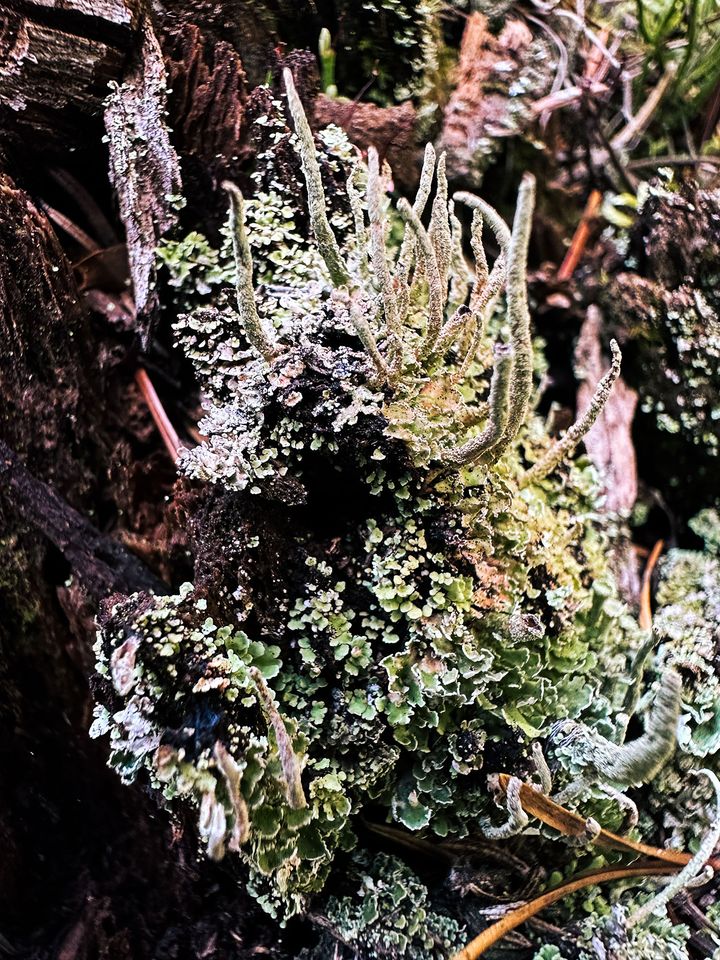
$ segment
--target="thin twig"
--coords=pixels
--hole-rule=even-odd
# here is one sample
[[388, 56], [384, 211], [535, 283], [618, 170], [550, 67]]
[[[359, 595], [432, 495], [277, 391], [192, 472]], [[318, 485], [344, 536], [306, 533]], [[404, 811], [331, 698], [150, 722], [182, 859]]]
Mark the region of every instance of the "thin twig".
[[613, 869], [601, 869], [578, 878], [540, 896], [513, 911], [488, 928], [452, 957], [452, 960], [476, 960], [508, 933], [554, 903], [584, 888], [611, 881], [677, 873], [678, 867], [655, 862]]
[[179, 452], [184, 446], [181, 442], [174, 428], [161, 403], [153, 385], [146, 371], [139, 367], [135, 374], [135, 379], [167, 450], [172, 460], [176, 462]]
[[704, 164], [715, 166], [720, 165], [720, 157], [706, 156], [693, 157], [689, 155], [662, 155], [628, 161], [627, 165], [629, 169], [639, 169], [647, 167], [676, 166], [701, 166]]
[[660, 539], [655, 544], [649, 556], [643, 573], [640, 597], [640, 601], [639, 624], [641, 628], [648, 631], [652, 629], [651, 590], [652, 575], [655, 567], [664, 547], [664, 540]]
[[557, 281], [566, 282], [573, 274], [582, 256], [588, 241], [590, 233], [590, 224], [596, 215], [603, 197], [599, 190], [595, 189], [590, 193], [581, 218], [562, 263], [557, 273]]
[[66, 233], [88, 253], [99, 251], [99, 245], [84, 231], [68, 217], [42, 200], [42, 207], [48, 218]]
[[612, 138], [611, 144], [614, 151], [620, 151], [628, 147], [643, 134], [674, 78], [677, 71], [677, 65], [673, 62], [669, 62], [666, 67], [664, 73], [643, 104], [634, 116], [619, 133]]

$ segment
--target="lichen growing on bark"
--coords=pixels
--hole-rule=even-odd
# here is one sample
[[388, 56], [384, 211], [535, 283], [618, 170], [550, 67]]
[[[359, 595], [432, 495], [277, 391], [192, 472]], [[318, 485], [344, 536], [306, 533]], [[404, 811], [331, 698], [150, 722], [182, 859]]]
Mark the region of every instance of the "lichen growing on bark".
[[[169, 801], [179, 796], [194, 804], [209, 856], [237, 853], [250, 869], [249, 887], [268, 911], [283, 917], [307, 910], [341, 854], [358, 846], [357, 817], [371, 811], [415, 834], [456, 839], [503, 822], [485, 780], [496, 769], [522, 774], [532, 769], [531, 744], [559, 721], [582, 721], [618, 738], [624, 731], [616, 716], [633, 682], [629, 660], [644, 638], [616, 592], [606, 559], [609, 534], [598, 508], [598, 477], [585, 459], [566, 460], [579, 435], [558, 452], [534, 406], [534, 358], [525, 275], [533, 202], [533, 178], [523, 180], [512, 229], [484, 202], [448, 197], [443, 160], [428, 150], [420, 199], [391, 208], [386, 193], [389, 173], [370, 152], [368, 168], [349, 151], [341, 158], [349, 215], [329, 216], [328, 178], [286, 72], [296, 136], [278, 132], [300, 151], [309, 201], [309, 232], [298, 240], [311, 269], [286, 270], [285, 233], [273, 227], [261, 258], [262, 284], [248, 285], [255, 230], [274, 207], [246, 206], [233, 191], [238, 309], [206, 302], [178, 323], [178, 335], [206, 392], [201, 444], [180, 454], [180, 470], [203, 484], [236, 524], [223, 527], [213, 564], [233, 563], [211, 590], [202, 575], [170, 597], [137, 595], [108, 602], [96, 647], [100, 676], [94, 734], [111, 733], [111, 762], [128, 781], [144, 773]], [[467, 305], [456, 300], [467, 285], [457, 213], [468, 200], [476, 210], [473, 234], [478, 267]], [[479, 217], [498, 238], [502, 252], [490, 270], [481, 252]], [[293, 223], [302, 184], [277, 180]], [[433, 177], [436, 185], [428, 230], [421, 218]], [[326, 906], [347, 919], [349, 906]]]

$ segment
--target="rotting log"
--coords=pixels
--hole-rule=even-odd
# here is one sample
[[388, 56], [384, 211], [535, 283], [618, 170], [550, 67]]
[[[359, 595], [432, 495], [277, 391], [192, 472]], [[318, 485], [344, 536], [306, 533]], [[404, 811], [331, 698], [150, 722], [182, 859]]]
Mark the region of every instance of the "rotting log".
[[3, 0], [0, 5], [0, 136], [3, 141], [41, 149], [56, 146], [66, 149], [76, 141], [91, 119], [101, 114], [103, 101], [108, 92], [108, 83], [120, 76], [126, 58], [133, 45], [140, 18], [141, 0]]

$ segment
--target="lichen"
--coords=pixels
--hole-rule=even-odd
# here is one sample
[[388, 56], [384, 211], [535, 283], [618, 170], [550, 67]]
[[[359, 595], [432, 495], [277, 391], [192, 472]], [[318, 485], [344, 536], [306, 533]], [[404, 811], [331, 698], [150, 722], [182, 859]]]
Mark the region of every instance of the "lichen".
[[611, 905], [603, 898], [597, 898], [593, 905], [594, 909], [576, 928], [577, 943], [567, 951], [552, 945], [544, 945], [534, 954], [534, 960], [594, 960], [611, 957], [615, 960], [691, 960], [688, 945], [690, 932], [687, 926], [672, 923], [668, 918], [655, 918], [650, 922], [640, 926], [630, 927], [627, 922], [628, 909], [624, 904], [618, 903]]
[[[102, 623], [97, 650], [101, 677], [95, 733], [111, 732], [111, 762], [128, 781], [142, 772], [169, 800], [179, 795], [197, 805], [200, 831], [211, 857], [236, 852], [250, 869], [249, 887], [266, 909], [282, 917], [309, 910], [340, 853], [357, 846], [354, 824], [358, 814], [384, 817], [415, 833], [457, 838], [502, 820], [486, 785], [486, 752], [511, 772], [527, 763], [533, 741], [568, 719], [613, 728], [613, 711], [628, 692], [630, 657], [644, 638], [617, 594], [606, 560], [609, 533], [598, 507], [599, 480], [587, 460], [553, 456], [553, 469], [536, 480], [526, 469], [555, 448], [542, 419], [532, 413], [534, 357], [527, 300], [525, 259], [532, 218], [533, 182], [525, 178], [512, 232], [486, 204], [473, 204], [491, 229], [507, 238], [506, 251], [490, 271], [482, 255], [467, 306], [451, 300], [468, 282], [457, 253], [457, 222], [438, 159], [430, 232], [419, 218], [424, 201], [397, 204], [407, 232], [396, 243], [388, 228], [387, 176], [371, 152], [369, 170], [349, 153], [336, 180], [353, 185], [339, 228], [333, 221], [322, 165], [317, 166], [286, 74], [299, 143], [274, 120], [279, 137], [300, 150], [312, 209], [299, 244], [314, 267], [286, 272], [289, 239], [281, 232], [254, 263], [254, 290], [247, 283], [250, 266], [243, 236], [237, 237], [234, 277], [242, 307], [206, 303], [178, 323], [178, 337], [193, 361], [204, 395], [203, 441], [179, 457], [182, 473], [207, 485], [208, 497], [233, 503], [242, 521], [242, 536], [227, 528], [238, 587], [218, 596], [190, 584], [171, 597], [136, 596], [115, 602]], [[282, 544], [260, 569], [258, 557], [269, 524]], [[249, 200], [246, 239], [254, 261], [258, 215]], [[300, 188], [283, 184], [278, 170], [277, 194], [291, 196], [294, 224]], [[418, 925], [402, 949], [431, 949]], [[350, 907], [337, 901], [325, 909], [350, 924]], [[423, 187], [433, 182], [434, 155], [428, 150]], [[357, 937], [373, 940], [377, 932], [358, 928]], [[476, 217], [473, 246], [479, 252], [480, 232]]]
[[[630, 381], [640, 392], [642, 411], [653, 417], [660, 431], [676, 445], [694, 446], [703, 456], [716, 458], [720, 452], [720, 408], [718, 404], [720, 357], [720, 298], [718, 294], [718, 224], [720, 220], [720, 195], [717, 190], [702, 190], [690, 181], [678, 182], [667, 168], [653, 182], [643, 184], [638, 193], [638, 218], [627, 238], [629, 248], [621, 270], [603, 292], [604, 305], [611, 320], [636, 341], [637, 361], [630, 368]], [[703, 238], [697, 242], [677, 243], [679, 237]]]
[[654, 782], [650, 799], [651, 805], [672, 835], [674, 844], [695, 848], [714, 818], [712, 788], [705, 779], [693, 775], [692, 771], [701, 766], [720, 774], [720, 684], [717, 673], [720, 614], [720, 556], [716, 550], [720, 523], [716, 510], [705, 510], [690, 524], [705, 537], [705, 550], [672, 549], [661, 562], [654, 625], [657, 643], [653, 666], [656, 671], [672, 667], [682, 675], [682, 706], [678, 726], [678, 750], [673, 764], [664, 770]]

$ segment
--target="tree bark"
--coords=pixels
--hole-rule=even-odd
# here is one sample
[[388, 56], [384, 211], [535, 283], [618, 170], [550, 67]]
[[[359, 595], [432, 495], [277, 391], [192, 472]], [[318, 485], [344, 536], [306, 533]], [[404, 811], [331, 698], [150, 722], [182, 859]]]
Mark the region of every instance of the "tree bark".
[[[153, 140], [144, 182], [128, 183], [118, 152], [112, 148], [121, 226], [140, 224], [130, 258], [137, 293], [145, 288], [144, 317], [153, 313], [152, 251], [160, 234], [175, 220], [167, 194], [178, 191], [179, 169], [171, 141], [156, 138], [155, 121], [163, 122], [164, 71], [158, 48], [151, 76], [140, 3], [133, 0], [26, 0], [0, 4], [0, 542], [0, 779], [4, 785], [0, 800], [0, 914], [3, 918], [0, 949], [19, 957], [128, 958], [283, 955], [273, 923], [259, 912], [227, 866], [198, 861], [194, 826], [171, 818], [142, 787], [127, 788], [106, 765], [106, 747], [91, 740], [94, 619], [101, 601], [119, 592], [167, 589], [162, 576], [185, 576], [187, 543], [165, 507], [175, 475], [134, 381], [140, 339], [149, 346], [148, 365], [166, 349], [160, 340], [151, 345], [117, 269], [103, 270], [103, 262], [121, 262], [117, 245], [102, 251], [114, 231], [102, 122], [109, 81], [124, 84], [114, 107], [134, 114], [139, 134]], [[82, 261], [75, 272], [43, 207], [49, 193], [53, 203], [80, 217], [101, 197], [103, 225], [91, 212], [80, 231], [64, 213], [53, 216], [72, 255]], [[56, 168], [73, 166], [80, 188]], [[79, 291], [75, 274], [86, 284], [102, 289]], [[222, 91], [236, 89], [226, 71]], [[88, 264], [86, 235], [96, 264]], [[181, 561], [168, 562], [174, 548]]]

